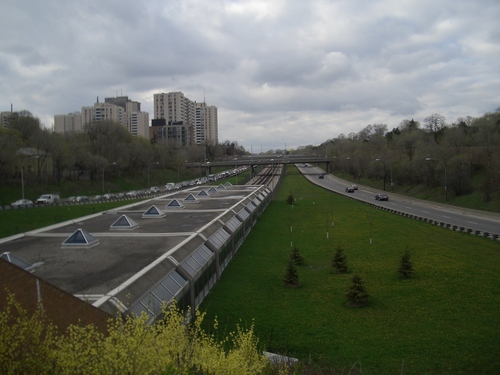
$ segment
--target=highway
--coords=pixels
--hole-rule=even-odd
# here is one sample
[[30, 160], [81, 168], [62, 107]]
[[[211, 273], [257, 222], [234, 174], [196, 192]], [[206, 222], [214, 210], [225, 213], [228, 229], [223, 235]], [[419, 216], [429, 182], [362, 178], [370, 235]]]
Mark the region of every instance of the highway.
[[[500, 240], [500, 214], [464, 208], [416, 199], [360, 185], [354, 193], [347, 193], [344, 188], [352, 186], [352, 182], [345, 181], [330, 174], [325, 174], [323, 179], [319, 179], [319, 174], [326, 172], [318, 167], [311, 166], [306, 167], [302, 164], [296, 164], [299, 170], [310, 181], [324, 188], [349, 197], [353, 199], [359, 200], [395, 213], [416, 219], [425, 221], [455, 230], [468, 232], [497, 240]], [[378, 201], [373, 197], [379, 193], [386, 193], [389, 197], [389, 201]]]

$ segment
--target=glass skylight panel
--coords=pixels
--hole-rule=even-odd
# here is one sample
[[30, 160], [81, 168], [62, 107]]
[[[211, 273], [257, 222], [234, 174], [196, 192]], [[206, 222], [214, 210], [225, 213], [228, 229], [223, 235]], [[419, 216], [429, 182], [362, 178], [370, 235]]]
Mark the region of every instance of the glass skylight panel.
[[157, 287], [156, 286], [152, 292], [160, 301], [168, 302], [172, 299], [173, 295], [160, 283]]
[[241, 226], [242, 222], [235, 217], [232, 217], [226, 224], [232, 232], [234, 232]]
[[187, 279], [186, 281], [177, 271], [173, 271], [173, 272], [169, 274], [169, 277], [174, 280], [177, 285], [181, 288], [187, 283]]
[[250, 202], [247, 206], [247, 207], [252, 213], [256, 208], [256, 206], [252, 203]]
[[249, 213], [249, 212], [244, 209], [242, 209], [242, 210], [238, 212], [238, 215], [244, 220], [248, 218], [250, 214]]

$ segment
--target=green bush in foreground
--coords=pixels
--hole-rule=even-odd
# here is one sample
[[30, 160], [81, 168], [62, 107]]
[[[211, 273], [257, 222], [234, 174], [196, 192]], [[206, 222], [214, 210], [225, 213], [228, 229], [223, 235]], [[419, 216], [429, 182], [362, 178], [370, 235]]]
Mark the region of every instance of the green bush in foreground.
[[[124, 319], [111, 319], [108, 324], [108, 334], [104, 335], [93, 326], [70, 326], [65, 335], [56, 335], [54, 327], [39, 308], [33, 315], [28, 314], [15, 300], [14, 296], [10, 295], [7, 307], [0, 312], [0, 373], [6, 374], [142, 374], [246, 374], [250, 375], [262, 373], [269, 365], [267, 358], [258, 352], [258, 341], [253, 331], [253, 326], [247, 329], [238, 327], [221, 341], [216, 341], [213, 335], [208, 334], [200, 328], [205, 314], [197, 313], [194, 323], [187, 324], [184, 316], [175, 306], [165, 307], [163, 311], [165, 318], [155, 325], [147, 325], [148, 316], [144, 314], [138, 317], [128, 317]], [[229, 345], [230, 350], [225, 350], [224, 345]]]

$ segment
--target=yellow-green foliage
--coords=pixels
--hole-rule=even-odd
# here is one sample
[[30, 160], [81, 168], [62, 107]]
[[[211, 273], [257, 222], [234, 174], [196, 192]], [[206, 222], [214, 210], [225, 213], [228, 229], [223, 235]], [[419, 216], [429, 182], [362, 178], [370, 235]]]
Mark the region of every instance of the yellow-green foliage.
[[[253, 326], [249, 329], [243, 329], [239, 326], [220, 343], [200, 328], [205, 314], [196, 313], [195, 321], [189, 324], [176, 306], [164, 307], [165, 320], [154, 325], [147, 325], [147, 315], [110, 320], [108, 326], [108, 335], [101, 334], [94, 326], [70, 326], [66, 335], [55, 336], [55, 327], [46, 320], [40, 311], [30, 316], [19, 306], [11, 295], [7, 308], [0, 312], [0, 373], [8, 374], [112, 374], [260, 374], [268, 365], [268, 360], [258, 351], [258, 341], [253, 331]], [[231, 349], [226, 351], [224, 346], [230, 344]], [[217, 332], [217, 322], [213, 329]]]

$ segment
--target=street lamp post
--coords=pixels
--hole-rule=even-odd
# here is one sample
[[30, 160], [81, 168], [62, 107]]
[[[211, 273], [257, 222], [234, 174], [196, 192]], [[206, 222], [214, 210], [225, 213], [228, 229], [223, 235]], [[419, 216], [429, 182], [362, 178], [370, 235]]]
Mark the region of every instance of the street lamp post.
[[149, 170], [152, 165], [157, 165], [160, 163], [158, 162], [154, 162], [149, 165], [148, 166], [147, 170], [148, 184], [148, 188], [150, 184]]
[[34, 155], [36, 156], [33, 156], [22, 159], [21, 167], [21, 171], [22, 189], [22, 199], [26, 198], [25, 197], [24, 186], [24, 162], [28, 159], [34, 158], [37, 159], [40, 157], [38, 155]]
[[449, 201], [448, 200], [447, 180], [447, 172], [446, 163], [442, 160], [435, 158], [431, 158], [429, 157], [424, 160], [429, 161], [439, 161], [443, 163], [445, 174], [445, 202]]
[[103, 194], [105, 192], [104, 181], [104, 172], [105, 168], [109, 165], [116, 165], [116, 162], [112, 162], [114, 163], [108, 164], [103, 166], [102, 171], [102, 190]]
[[[383, 162], [384, 166], [384, 192], [386, 189], [386, 181], [385, 183], [386, 177], [386, 164], [385, 159], [379, 158], [375, 159], [377, 161]], [[391, 193], [393, 190], [393, 185], [392, 170], [392, 166], [390, 163], [390, 177]]]

